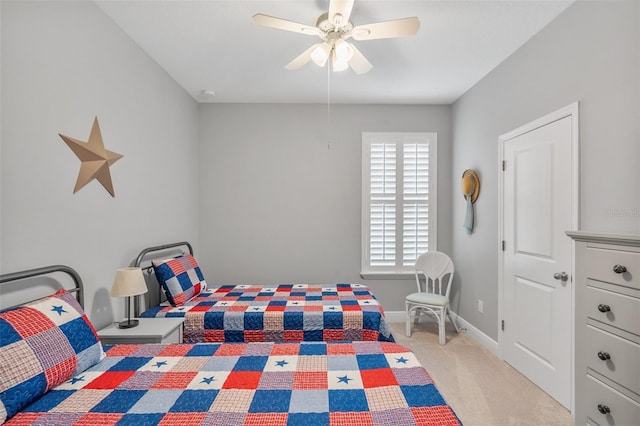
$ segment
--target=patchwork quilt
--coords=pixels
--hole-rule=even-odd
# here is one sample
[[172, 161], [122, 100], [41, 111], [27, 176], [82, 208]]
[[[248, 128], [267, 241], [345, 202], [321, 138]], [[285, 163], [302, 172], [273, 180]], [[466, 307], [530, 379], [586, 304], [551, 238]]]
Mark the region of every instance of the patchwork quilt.
[[51, 390], [8, 421], [8, 425], [36, 424], [51, 425], [142, 425], [146, 424], [185, 425], [209, 424], [214, 425], [325, 425], [334, 424], [369, 425], [460, 425], [459, 419], [440, 394], [429, 375], [409, 350], [395, 343], [381, 342], [317, 342], [283, 343], [264, 342], [256, 343], [120, 345], [105, 347], [107, 356], [102, 361]]
[[382, 307], [367, 286], [359, 284], [338, 284], [334, 286], [326, 286], [303, 284], [285, 284], [274, 286], [238, 285], [226, 285], [201, 293], [181, 306], [159, 305], [143, 313], [141, 317], [185, 317], [184, 342], [192, 343], [203, 342], [223, 342], [288, 341], [292, 342], [309, 341], [394, 341]]

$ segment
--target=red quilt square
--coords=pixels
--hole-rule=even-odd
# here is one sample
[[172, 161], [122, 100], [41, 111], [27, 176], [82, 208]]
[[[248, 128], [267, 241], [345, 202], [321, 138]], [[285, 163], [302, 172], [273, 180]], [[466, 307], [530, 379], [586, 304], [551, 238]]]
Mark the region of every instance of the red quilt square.
[[184, 390], [187, 386], [197, 374], [197, 372], [167, 372], [150, 388], [157, 389], [177, 389]]
[[362, 331], [362, 340], [365, 341], [377, 341], [379, 336], [379, 332], [373, 330], [365, 329], [363, 330]]
[[172, 357], [177, 356], [184, 356], [193, 348], [194, 344], [183, 344], [177, 345], [167, 345], [163, 350], [159, 352], [157, 356], [168, 356]]
[[208, 305], [197, 305], [190, 308], [189, 312], [207, 312], [212, 307]]
[[244, 341], [247, 342], [264, 342], [265, 340], [265, 335], [264, 331], [260, 330], [245, 330], [244, 333]]
[[122, 356], [122, 357], [130, 355], [139, 349], [141, 345], [137, 344], [137, 345], [122, 344], [113, 346], [105, 352], [107, 356]]
[[318, 312], [323, 311], [323, 307], [320, 303], [319, 305], [306, 305], [304, 311], [307, 312]]
[[77, 367], [77, 359], [75, 356], [60, 362], [50, 368], [46, 369], [44, 372], [47, 382], [50, 387], [56, 386], [69, 379], [73, 374]]
[[424, 424], [446, 426], [451, 426], [460, 425], [460, 423], [449, 406], [433, 406], [431, 407], [410, 407], [411, 411], [415, 419], [418, 424]]
[[319, 371], [317, 372], [308, 371], [306, 372], [295, 372], [294, 378], [293, 389], [300, 390], [300, 389], [317, 390], [323, 390], [328, 389], [328, 384], [327, 373]]
[[352, 288], [349, 286], [339, 286], [338, 288], [337, 286], [337, 291], [342, 292], [352, 292]]
[[279, 311], [284, 312], [286, 307], [287, 306], [283, 306], [277, 305], [278, 306], [269, 305], [268, 307], [267, 305], [266, 311]]
[[224, 344], [220, 346], [216, 352], [216, 356], [239, 356], [243, 354], [245, 350], [247, 345], [238, 343], [236, 344]]
[[304, 331], [300, 330], [284, 330], [284, 341], [288, 341], [289, 342], [293, 341], [296, 342], [300, 342], [304, 340]]
[[107, 371], [102, 374], [93, 380], [83, 388], [88, 389], [106, 389], [110, 390], [115, 389], [123, 382], [133, 375], [136, 371], [115, 371], [111, 372]]
[[242, 371], [232, 371], [224, 382], [222, 389], [257, 389], [260, 379], [262, 375], [262, 372]]
[[290, 344], [284, 343], [282, 344], [277, 344], [273, 345], [270, 356], [287, 355], [298, 355], [299, 351], [299, 344]]
[[[20, 335], [23, 339], [57, 327], [57, 325], [45, 315], [41, 312], [33, 308], [26, 307], [18, 310], [4, 312], [0, 317], [4, 317]], [[29, 314], [25, 315], [28, 310]]]
[[343, 311], [361, 311], [361, 307], [358, 305], [342, 305], [342, 307], [341, 307]]
[[327, 355], [345, 355], [347, 354], [352, 355], [356, 354], [355, 350], [352, 344], [330, 343], [327, 346]]
[[390, 368], [382, 368], [378, 369], [366, 370], [361, 370], [361, 375], [364, 388], [369, 388], [391, 386], [397, 386], [398, 384], [397, 380], [393, 372]]
[[183, 413], [179, 412], [166, 413], [158, 425], [163, 426], [178, 426], [191, 425], [204, 424], [203, 421], [207, 413], [201, 412], [187, 412]]
[[74, 423], [74, 426], [93, 426], [98, 425], [102, 426], [115, 425], [121, 420], [124, 414], [117, 413], [93, 413], [91, 412], [84, 415]]
[[287, 424], [288, 417], [288, 413], [247, 413], [243, 424], [246, 426], [249, 425], [261, 426], [270, 425], [283, 425]]
[[371, 416], [369, 412], [330, 412], [330, 424], [347, 425], [370, 426], [374, 424]]
[[344, 334], [344, 330], [338, 329], [324, 329], [323, 332], [323, 340], [326, 341], [340, 341], [344, 340], [343, 336]]
[[206, 329], [205, 328], [204, 333], [205, 342], [224, 342], [225, 338], [224, 334], [224, 330], [214, 330]]
[[390, 353], [404, 353], [408, 352], [406, 348], [396, 343], [388, 342], [379, 342], [382, 351], [387, 354]]
[[[26, 425], [39, 424], [35, 422], [47, 413], [42, 412], [38, 413], [24, 412], [18, 412], [15, 416], [11, 418], [12, 424], [21, 425]], [[42, 421], [39, 423], [42, 424]]]

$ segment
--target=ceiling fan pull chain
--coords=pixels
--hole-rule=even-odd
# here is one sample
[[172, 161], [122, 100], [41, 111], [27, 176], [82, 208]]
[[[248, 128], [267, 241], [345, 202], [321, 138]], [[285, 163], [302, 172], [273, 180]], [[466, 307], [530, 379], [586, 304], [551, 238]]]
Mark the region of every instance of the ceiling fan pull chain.
[[330, 84], [331, 68], [327, 63], [327, 149], [330, 150], [331, 144], [331, 126], [330, 105]]

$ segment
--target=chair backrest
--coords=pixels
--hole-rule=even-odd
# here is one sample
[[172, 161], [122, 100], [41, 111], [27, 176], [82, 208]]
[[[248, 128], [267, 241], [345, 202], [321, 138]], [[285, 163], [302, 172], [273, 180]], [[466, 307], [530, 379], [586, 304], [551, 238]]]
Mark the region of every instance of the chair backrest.
[[[417, 287], [419, 292], [437, 293], [444, 296], [448, 299], [454, 272], [454, 266], [452, 260], [444, 253], [436, 251], [430, 251], [420, 255], [416, 261], [415, 266], [415, 274]], [[420, 277], [422, 274], [424, 277], [424, 290]], [[447, 282], [445, 284], [445, 277]]]

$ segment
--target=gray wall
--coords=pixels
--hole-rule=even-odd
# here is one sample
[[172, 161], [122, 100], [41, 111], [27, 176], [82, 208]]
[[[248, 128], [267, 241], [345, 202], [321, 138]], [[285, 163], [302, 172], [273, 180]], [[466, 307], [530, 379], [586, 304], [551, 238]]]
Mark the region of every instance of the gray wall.
[[[498, 136], [506, 132], [576, 101], [580, 101], [580, 212], [582, 229], [618, 232], [632, 231], [640, 232], [640, 85], [640, 22], [637, 1], [604, 2], [584, 1], [571, 7], [470, 90], [453, 105], [453, 182], [457, 182], [463, 170], [470, 168], [478, 170], [482, 183], [482, 190], [476, 206], [476, 227], [473, 236], [466, 236], [462, 227], [465, 206], [462, 197], [453, 197], [453, 254], [456, 270], [454, 310], [493, 340], [498, 338], [498, 192]], [[484, 300], [484, 314], [477, 313], [477, 299]]]
[[200, 221], [201, 253], [198, 257], [208, 281], [219, 283], [317, 283], [360, 282], [370, 286], [388, 311], [404, 311], [404, 298], [415, 286], [413, 281], [363, 280], [360, 276], [361, 212], [361, 136], [363, 131], [432, 131], [438, 133], [438, 245], [443, 250], [450, 251], [451, 205], [450, 163], [451, 159], [450, 110], [449, 106], [413, 106], [331, 105], [331, 132], [328, 138], [326, 105], [286, 105], [210, 104], [200, 106], [200, 163], [201, 197]]
[[[198, 224], [197, 104], [91, 2], [1, 2], [1, 53], [1, 161], [0, 270], [4, 273], [59, 263], [66, 264], [78, 270], [86, 285], [87, 312], [96, 326], [101, 327], [121, 316], [124, 300], [111, 298], [108, 294], [116, 269], [128, 265], [145, 246], [186, 239], [198, 244]], [[61, 133], [86, 141], [95, 115], [99, 117], [105, 148], [125, 155], [110, 168], [116, 195], [113, 199], [96, 180], [73, 195], [80, 162], [57, 134]]]

